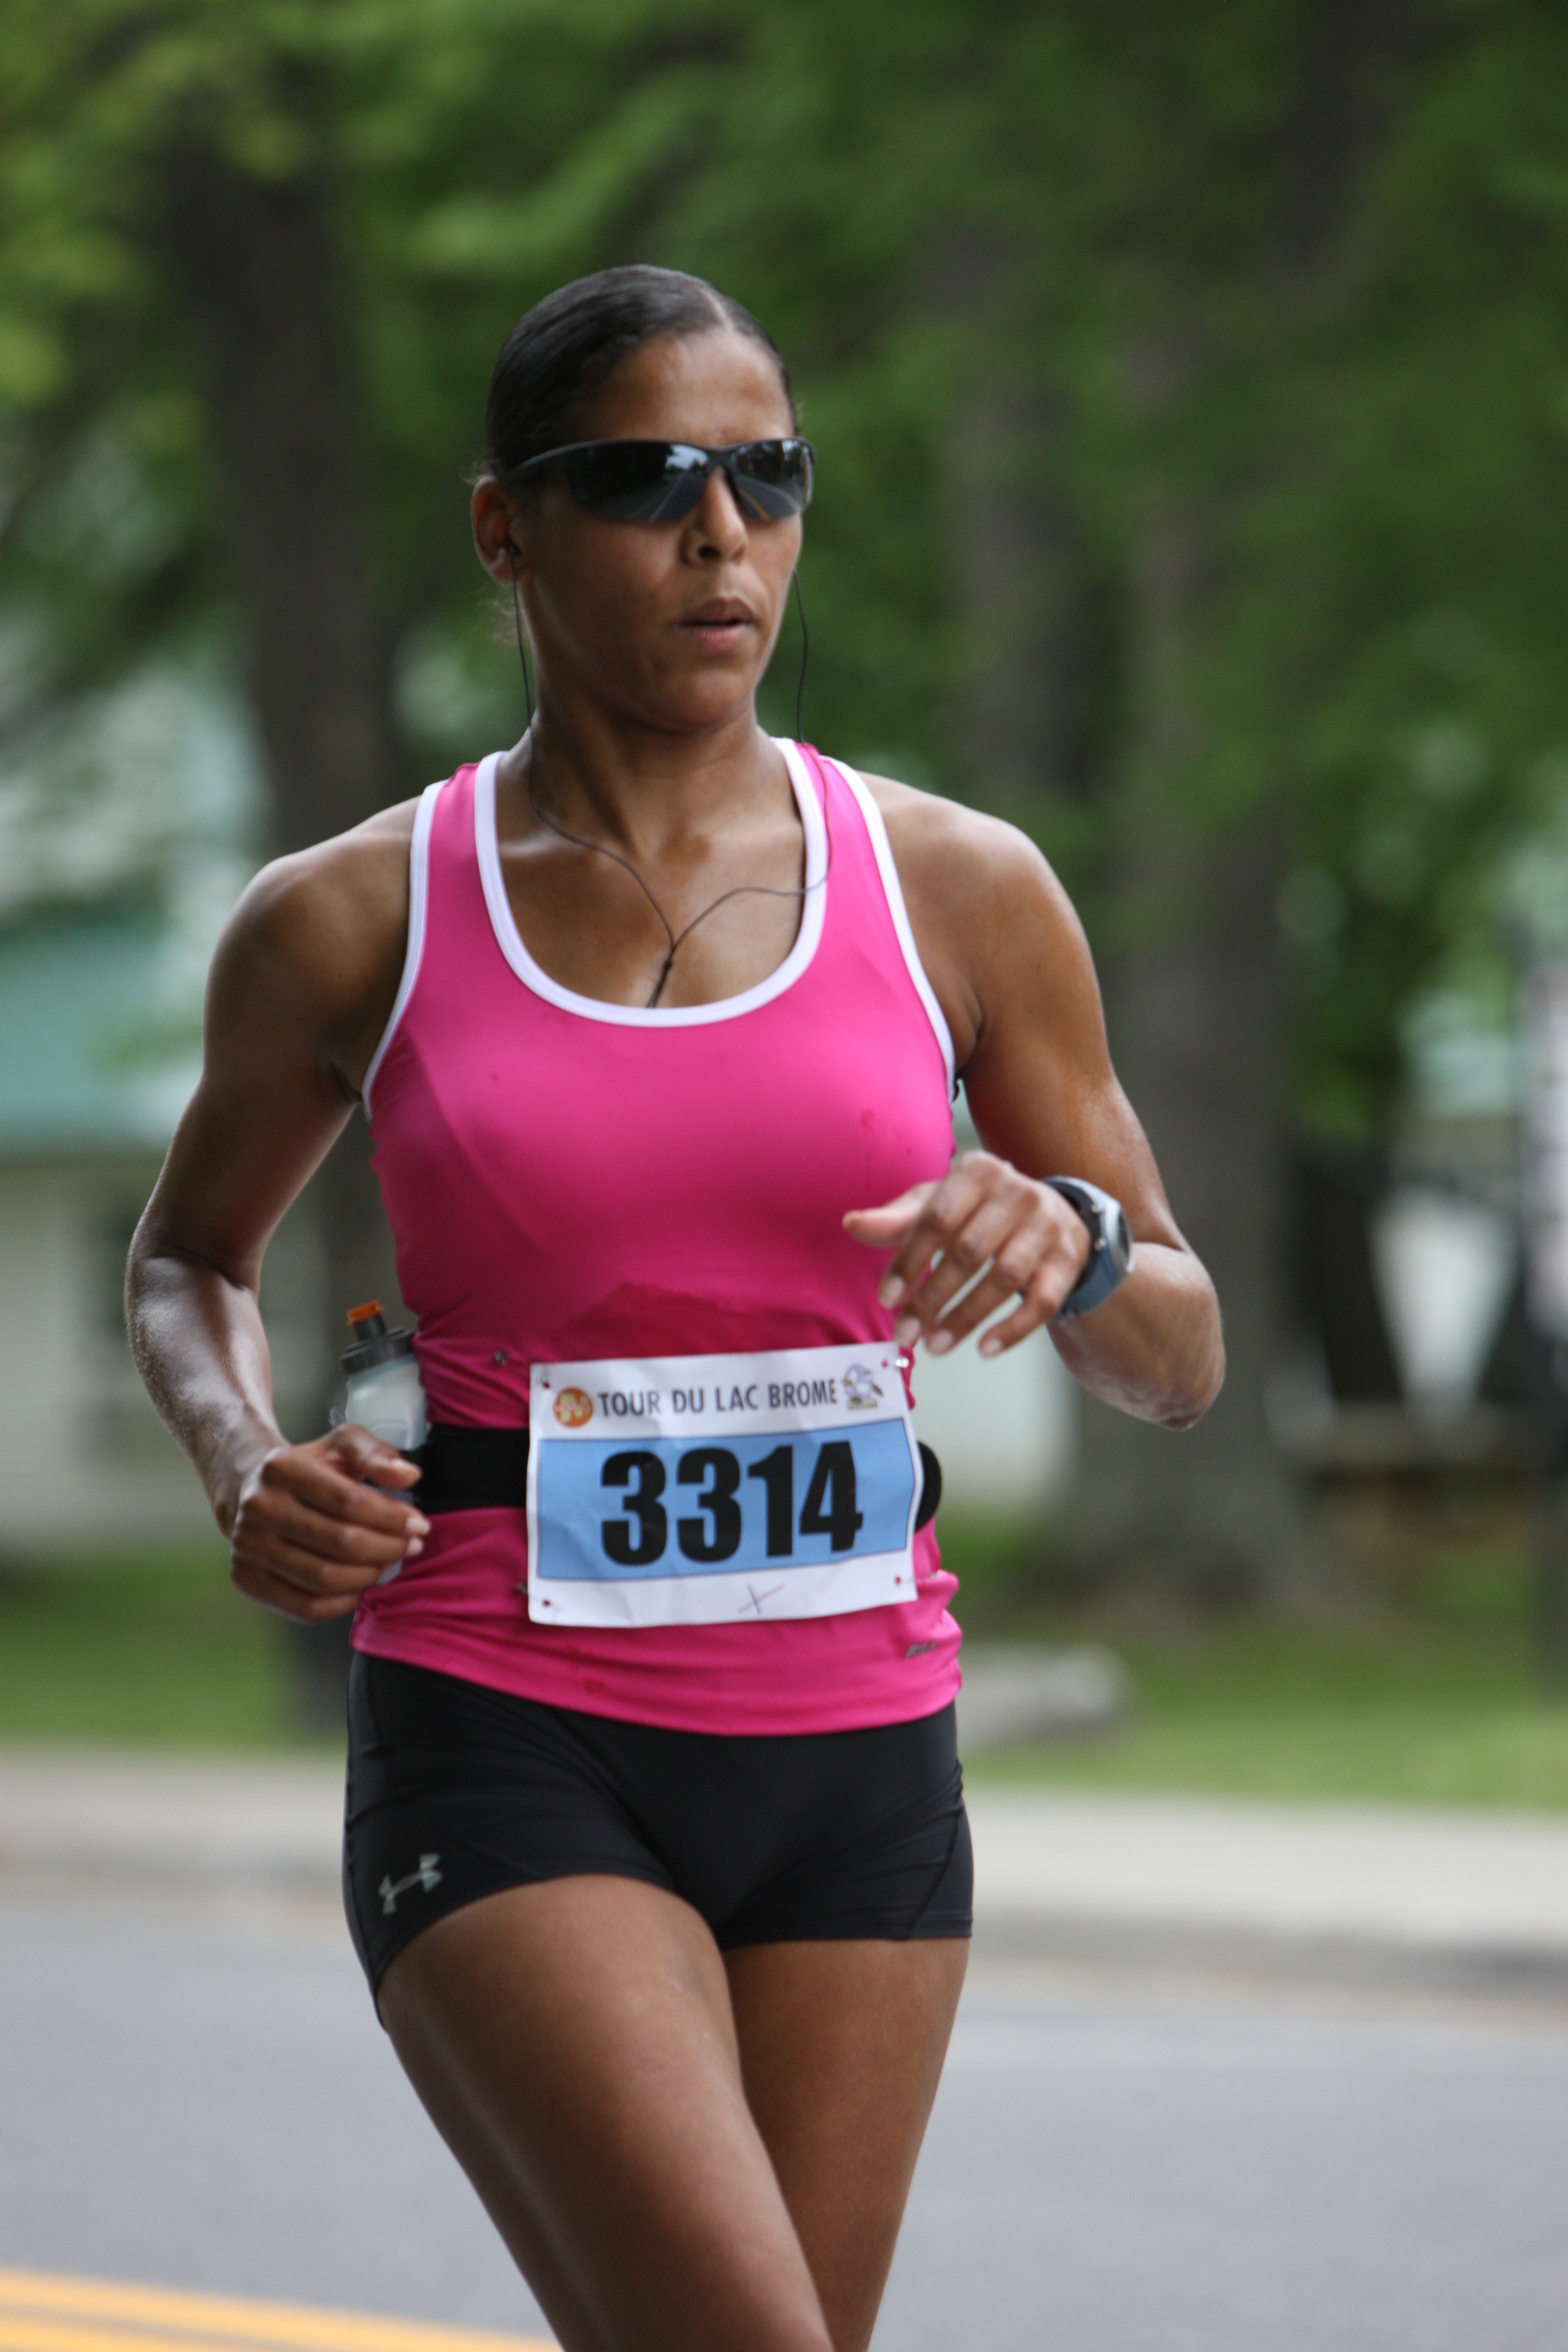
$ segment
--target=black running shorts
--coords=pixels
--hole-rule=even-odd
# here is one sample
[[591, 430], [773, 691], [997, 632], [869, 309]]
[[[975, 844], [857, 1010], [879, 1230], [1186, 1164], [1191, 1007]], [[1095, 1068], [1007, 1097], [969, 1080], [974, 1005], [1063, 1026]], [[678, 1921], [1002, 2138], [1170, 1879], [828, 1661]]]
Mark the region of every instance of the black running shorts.
[[723, 1736], [663, 1729], [540, 1704], [458, 1678], [355, 1653], [351, 1668], [344, 1892], [350, 1927], [373, 1990], [402, 1946], [440, 1916], [501, 1889], [568, 1874], [606, 1874], [635, 1878], [675, 1893], [700, 1912], [722, 1948], [785, 1940], [969, 1937], [973, 1871], [952, 1709], [883, 1727], [795, 1736]]

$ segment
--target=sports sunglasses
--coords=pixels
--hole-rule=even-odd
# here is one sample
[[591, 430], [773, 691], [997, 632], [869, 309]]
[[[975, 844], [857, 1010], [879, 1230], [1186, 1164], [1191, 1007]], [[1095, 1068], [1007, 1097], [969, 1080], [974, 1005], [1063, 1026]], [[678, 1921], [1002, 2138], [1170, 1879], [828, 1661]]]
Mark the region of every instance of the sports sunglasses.
[[559, 467], [576, 502], [590, 513], [612, 518], [653, 522], [681, 520], [695, 509], [713, 471], [722, 471], [742, 511], [753, 520], [773, 521], [802, 514], [813, 494], [815, 449], [807, 440], [793, 437], [753, 441], [718, 448], [666, 440], [603, 440], [564, 445], [525, 462], [509, 477], [519, 483]]

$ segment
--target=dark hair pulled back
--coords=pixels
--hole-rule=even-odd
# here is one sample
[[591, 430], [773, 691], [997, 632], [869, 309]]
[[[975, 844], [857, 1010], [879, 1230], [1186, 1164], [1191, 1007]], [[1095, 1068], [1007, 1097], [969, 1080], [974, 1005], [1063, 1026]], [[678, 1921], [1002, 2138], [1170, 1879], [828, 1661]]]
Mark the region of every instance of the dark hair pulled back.
[[578, 279], [548, 295], [525, 314], [507, 338], [492, 373], [486, 409], [486, 463], [503, 482], [530, 459], [573, 438], [573, 415], [629, 352], [664, 334], [692, 335], [730, 328], [758, 342], [773, 359], [794, 421], [794, 398], [785, 362], [765, 328], [742, 303], [698, 277], [647, 265], [615, 267]]

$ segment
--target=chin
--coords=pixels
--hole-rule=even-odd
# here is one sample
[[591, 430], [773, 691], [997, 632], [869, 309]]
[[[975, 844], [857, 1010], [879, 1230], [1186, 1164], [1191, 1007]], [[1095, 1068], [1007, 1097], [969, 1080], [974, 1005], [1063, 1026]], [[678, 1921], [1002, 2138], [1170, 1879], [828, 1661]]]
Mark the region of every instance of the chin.
[[752, 713], [758, 681], [752, 677], [713, 677], [693, 683], [689, 690], [649, 698], [646, 714], [653, 724], [674, 734], [708, 732]]

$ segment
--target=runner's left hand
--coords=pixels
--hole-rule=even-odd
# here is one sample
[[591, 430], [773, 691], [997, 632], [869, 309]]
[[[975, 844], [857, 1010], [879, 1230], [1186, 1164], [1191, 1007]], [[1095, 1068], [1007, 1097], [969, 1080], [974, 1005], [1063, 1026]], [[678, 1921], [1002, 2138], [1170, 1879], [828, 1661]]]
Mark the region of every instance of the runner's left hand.
[[993, 1358], [1050, 1320], [1080, 1278], [1089, 1253], [1090, 1236], [1085, 1222], [1063, 1195], [983, 1150], [957, 1155], [943, 1180], [919, 1184], [880, 1207], [848, 1212], [843, 1222], [850, 1235], [874, 1248], [897, 1249], [879, 1288], [882, 1305], [899, 1310], [894, 1337], [904, 1347], [923, 1338], [931, 1355], [945, 1353], [1013, 1298], [1015, 1309], [981, 1338], [979, 1353]]

